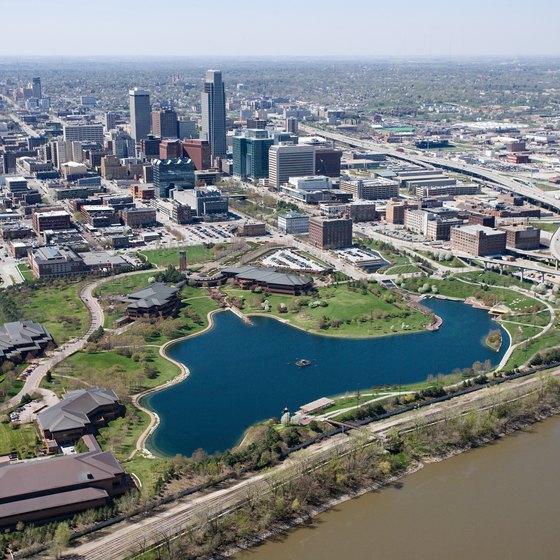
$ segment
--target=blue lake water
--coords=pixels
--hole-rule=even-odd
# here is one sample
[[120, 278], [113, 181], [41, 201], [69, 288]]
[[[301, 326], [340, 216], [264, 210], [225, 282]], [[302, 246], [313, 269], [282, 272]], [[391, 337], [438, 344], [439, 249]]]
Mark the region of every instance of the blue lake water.
[[[232, 447], [238, 442], [246, 428], [258, 421], [280, 415], [286, 406], [293, 412], [302, 405], [318, 398], [370, 387], [422, 381], [430, 374], [449, 373], [456, 368], [470, 367], [475, 361], [489, 360], [497, 364], [508, 346], [504, 343], [499, 353], [485, 347], [484, 338], [491, 329], [500, 328], [486, 312], [459, 302], [433, 299], [422, 302], [444, 319], [440, 330], [370, 339], [345, 339], [309, 334], [267, 317], [253, 317], [253, 326], [247, 325], [230, 311], [214, 315], [214, 328], [202, 335], [176, 343], [167, 350], [170, 357], [187, 365], [191, 374], [185, 381], [149, 396], [145, 403], [160, 416], [161, 423], [147, 443], [151, 449], [164, 455], [190, 454], [199, 447], [211, 453]], [[294, 362], [300, 358], [312, 359], [312, 366], [299, 369]], [[509, 341], [508, 335], [503, 331], [504, 341]]]

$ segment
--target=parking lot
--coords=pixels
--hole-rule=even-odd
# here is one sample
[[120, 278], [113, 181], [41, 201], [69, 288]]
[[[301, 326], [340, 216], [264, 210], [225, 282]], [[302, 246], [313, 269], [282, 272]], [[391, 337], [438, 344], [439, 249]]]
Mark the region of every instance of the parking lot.
[[301, 271], [322, 272], [326, 268], [314, 260], [295, 251], [282, 249], [268, 255], [261, 261], [264, 266], [271, 267], [278, 267]]

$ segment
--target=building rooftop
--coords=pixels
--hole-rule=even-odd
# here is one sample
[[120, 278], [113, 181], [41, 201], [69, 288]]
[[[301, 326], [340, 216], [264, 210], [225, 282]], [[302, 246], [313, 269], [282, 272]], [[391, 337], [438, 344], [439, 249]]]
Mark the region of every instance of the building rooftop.
[[291, 274], [281, 273], [273, 269], [251, 266], [242, 266], [240, 267], [230, 267], [223, 269], [224, 274], [235, 275], [237, 279], [246, 280], [252, 280], [269, 284], [292, 286], [307, 286], [312, 280], [308, 277]]
[[82, 389], [69, 392], [63, 395], [63, 400], [37, 415], [37, 421], [41, 429], [45, 431], [55, 432], [82, 428], [91, 423], [89, 416], [99, 407], [118, 403], [119, 398], [112, 389], [93, 387], [95, 388]]
[[147, 309], [155, 306], [160, 307], [167, 304], [171, 298], [175, 297], [179, 290], [180, 289], [174, 286], [169, 286], [163, 283], [155, 282], [146, 288], [128, 295], [126, 301], [130, 302], [129, 307], [134, 308], [145, 308]]
[[75, 455], [66, 455], [45, 459], [38, 459], [22, 462], [0, 464], [0, 504], [20, 497], [44, 494], [61, 489], [112, 479], [117, 475], [125, 473], [112, 452], [88, 452]]

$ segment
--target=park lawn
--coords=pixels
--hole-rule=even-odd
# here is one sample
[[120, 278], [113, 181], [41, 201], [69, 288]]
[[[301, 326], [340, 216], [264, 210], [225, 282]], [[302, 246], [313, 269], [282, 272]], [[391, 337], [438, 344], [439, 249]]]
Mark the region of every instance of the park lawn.
[[31, 281], [35, 280], [35, 278], [31, 270], [27, 264], [23, 263], [17, 265], [18, 270], [19, 270], [23, 277], [25, 281]]
[[169, 465], [169, 459], [159, 457], [151, 458], [147, 458], [138, 453], [132, 459], [122, 463], [123, 468], [130, 474], [134, 474], [140, 479], [142, 486], [142, 490], [149, 490], [154, 488], [159, 478], [163, 477]]
[[38, 434], [34, 424], [29, 424], [23, 425], [15, 429], [12, 424], [6, 423], [0, 423], [0, 455], [6, 455], [12, 452], [17, 452], [20, 458], [35, 457], [35, 451], [38, 446]]
[[79, 297], [80, 283], [61, 284], [42, 286], [30, 286], [17, 293], [13, 297], [20, 310], [22, 319], [31, 320], [42, 324], [50, 333], [58, 345], [72, 338], [79, 336], [86, 332], [89, 325], [89, 315], [87, 309]]
[[[517, 323], [522, 323], [529, 326], [533, 325], [543, 327], [547, 325], [550, 321], [550, 313], [548, 309], [546, 309], [538, 313], [526, 314], [520, 314], [512, 316], [511, 320]], [[503, 320], [506, 321], [510, 319], [510, 318], [504, 315]]]
[[552, 222], [537, 221], [535, 222], [530, 222], [530, 225], [539, 229], [550, 233], [554, 233], [560, 226], [560, 222], [556, 223]]
[[[87, 370], [97, 372], [99, 378], [102, 378], [104, 372], [114, 371], [113, 368], [117, 367], [123, 378], [142, 370], [142, 365], [129, 357], [120, 354], [113, 350], [89, 353], [79, 352], [64, 360], [62, 371], [59, 364], [55, 373], [62, 373], [71, 377], [81, 378], [81, 373]], [[178, 366], [161, 356], [157, 347], [146, 346], [139, 349], [130, 349], [147, 354], [150, 365], [157, 369], [158, 373], [154, 380], [142, 375], [139, 388], [135, 384], [132, 392], [137, 392], [164, 384], [180, 374]]]
[[532, 337], [538, 334], [542, 331], [544, 327], [528, 325], [520, 325], [513, 322], [504, 321], [500, 321], [500, 323], [509, 333], [511, 338], [512, 344], [516, 344], [522, 341]]
[[528, 361], [533, 356], [542, 350], [544, 350], [555, 347], [560, 345], [560, 323], [557, 318], [555, 325], [548, 332], [534, 340], [527, 342], [514, 350], [507, 363], [505, 369], [511, 369], [519, 367]]
[[417, 266], [410, 264], [406, 265], [399, 265], [384, 269], [383, 273], [389, 275], [396, 275], [412, 273], [418, 272], [421, 270]]
[[459, 259], [454, 255], [451, 260], [447, 261], [448, 260], [440, 261], [436, 255], [430, 252], [417, 250], [415, 252], [443, 266], [451, 268], [461, 268], [465, 267], [464, 262]]
[[131, 404], [127, 404], [125, 416], [115, 419], [99, 430], [98, 442], [104, 451], [112, 451], [120, 461], [125, 461], [135, 449], [137, 441], [141, 435], [149, 425], [149, 417], [147, 413], [135, 407]]
[[149, 262], [164, 269], [170, 265], [179, 266], [179, 250], [185, 250], [188, 264], [210, 262], [213, 258], [216, 250], [225, 246], [225, 243], [215, 243], [212, 248], [205, 245], [184, 246], [169, 248], [165, 248], [143, 251], [139, 253], [145, 256]]
[[478, 297], [485, 293], [492, 294], [497, 298], [497, 303], [503, 304], [510, 308], [513, 312], [525, 312], [526, 310], [537, 311], [544, 309], [544, 305], [536, 299], [524, 295], [510, 290], [498, 287], [489, 287], [485, 292], [480, 286], [471, 284], [452, 278], [441, 280], [423, 277], [424, 278], [409, 278], [404, 280], [404, 285], [406, 289], [414, 292], [418, 291], [418, 287], [422, 286], [425, 284], [436, 287], [439, 294], [450, 297], [464, 300], [470, 297]]
[[[383, 298], [369, 292], [365, 296], [360, 290], [352, 291], [345, 285], [332, 287], [320, 288], [317, 295], [306, 299], [313, 301], [326, 301], [329, 306], [316, 308], [304, 307], [297, 312], [279, 313], [278, 306], [282, 303], [289, 307], [294, 297], [284, 295], [272, 294], [266, 298], [271, 306], [270, 314], [277, 317], [290, 324], [308, 331], [333, 336], [362, 338], [422, 330], [429, 319], [419, 312], [407, 306], [404, 302], [390, 303]], [[228, 287], [226, 292], [237, 297], [244, 297], [246, 302], [244, 311], [248, 313], [264, 313], [258, 302], [259, 295], [239, 289]], [[319, 323], [326, 316], [328, 321], [336, 320], [343, 321], [339, 327], [320, 328]], [[396, 316], [383, 319], [373, 317], [375, 310]], [[382, 290], [384, 296], [393, 296], [388, 290]]]
[[95, 289], [94, 294], [97, 297], [101, 298], [109, 296], [115, 296], [126, 295], [130, 293], [147, 287], [149, 284], [148, 280], [155, 275], [155, 271], [147, 271], [146, 273], [124, 276], [115, 276], [110, 280], [100, 285]]
[[483, 270], [481, 271], [462, 273], [459, 277], [471, 282], [476, 282], [490, 286], [496, 286], [509, 287], [514, 286], [529, 290], [535, 285], [531, 282], [527, 281], [522, 281], [518, 278], [505, 274], [500, 274], [496, 272], [487, 270]]

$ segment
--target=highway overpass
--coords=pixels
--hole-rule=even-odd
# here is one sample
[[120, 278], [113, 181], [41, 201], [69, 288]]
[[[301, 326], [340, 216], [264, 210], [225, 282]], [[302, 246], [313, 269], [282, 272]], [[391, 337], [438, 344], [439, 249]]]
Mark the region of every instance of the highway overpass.
[[327, 131], [306, 125], [300, 124], [300, 130], [313, 135], [318, 135], [347, 145], [380, 153], [414, 164], [425, 167], [436, 167], [459, 173], [490, 182], [500, 187], [506, 191], [521, 195], [528, 200], [556, 212], [560, 212], [560, 199], [556, 199], [553, 192], [541, 191], [537, 188], [521, 183], [520, 181], [496, 171], [479, 166], [455, 162], [441, 158], [409, 155], [404, 152], [400, 152], [387, 145], [380, 145], [374, 142], [355, 138], [335, 132]]

